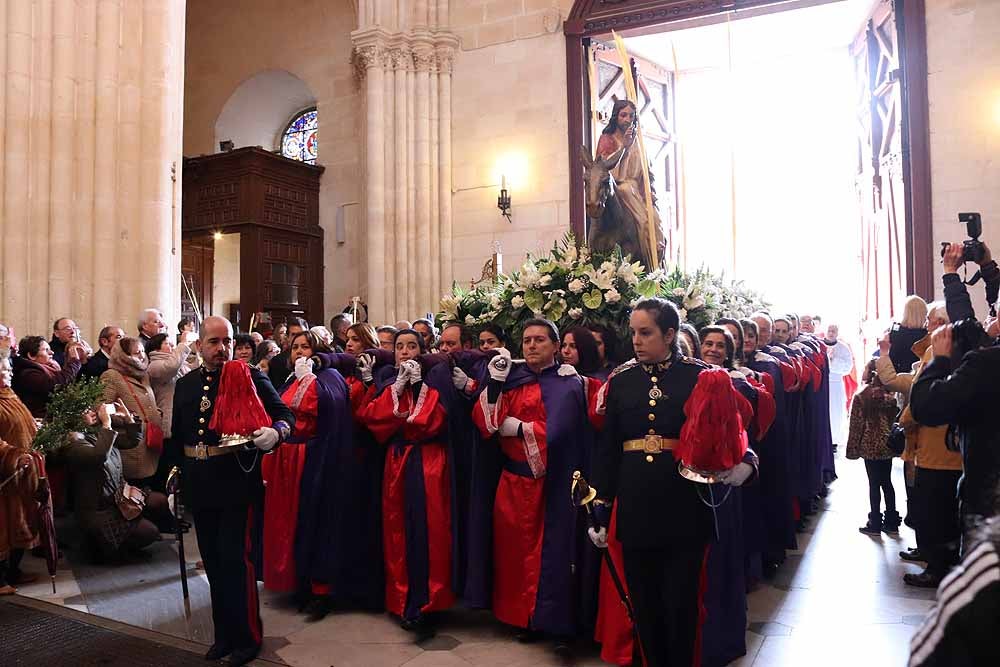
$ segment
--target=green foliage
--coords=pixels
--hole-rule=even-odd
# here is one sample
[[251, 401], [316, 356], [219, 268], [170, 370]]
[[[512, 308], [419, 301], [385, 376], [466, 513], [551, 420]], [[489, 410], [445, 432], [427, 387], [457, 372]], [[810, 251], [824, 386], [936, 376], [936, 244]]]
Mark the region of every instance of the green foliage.
[[531, 257], [517, 270], [502, 276], [494, 283], [481, 285], [469, 290], [455, 285], [452, 293], [441, 300], [438, 323], [461, 322], [476, 331], [493, 322], [507, 330], [513, 352], [518, 353], [524, 322], [533, 317], [544, 317], [556, 323], [560, 330], [591, 324], [601, 324], [614, 330], [623, 340], [627, 339], [629, 317], [632, 305], [643, 298], [658, 296], [671, 300], [680, 310], [681, 318], [700, 328], [723, 316], [741, 318], [767, 306], [760, 296], [740, 282], [733, 282], [702, 267], [693, 273], [685, 273], [678, 268], [648, 272], [640, 262], [632, 262], [630, 256], [623, 256], [619, 247], [607, 254], [591, 253], [587, 246], [577, 247], [573, 234], [568, 234], [544, 257]]
[[69, 432], [88, 432], [96, 427], [88, 427], [84, 421], [83, 414], [86, 410], [95, 408], [100, 402], [104, 392], [104, 385], [96, 378], [86, 378], [60, 387], [53, 393], [47, 408], [47, 417], [43, 426], [39, 429], [33, 442], [33, 449], [45, 452], [55, 451], [65, 445]]

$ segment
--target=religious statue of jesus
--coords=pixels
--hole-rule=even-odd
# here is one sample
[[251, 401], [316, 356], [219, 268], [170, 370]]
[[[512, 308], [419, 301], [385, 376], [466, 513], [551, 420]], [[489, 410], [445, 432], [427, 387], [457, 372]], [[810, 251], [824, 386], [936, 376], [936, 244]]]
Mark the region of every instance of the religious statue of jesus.
[[[648, 220], [644, 188], [648, 187], [648, 174], [644, 173], [640, 151], [633, 148], [636, 138], [638, 123], [635, 104], [626, 98], [614, 102], [611, 116], [598, 141], [595, 159], [604, 159], [616, 164], [611, 170], [615, 183], [614, 195], [634, 222], [642, 253], [641, 261], [650, 270], [657, 268], [664, 252], [665, 246], [661, 222], [655, 207], [651, 208], [652, 220]], [[649, 224], [652, 224], [656, 241], [656, 250], [650, 247]], [[623, 224], [631, 222], [622, 220]]]

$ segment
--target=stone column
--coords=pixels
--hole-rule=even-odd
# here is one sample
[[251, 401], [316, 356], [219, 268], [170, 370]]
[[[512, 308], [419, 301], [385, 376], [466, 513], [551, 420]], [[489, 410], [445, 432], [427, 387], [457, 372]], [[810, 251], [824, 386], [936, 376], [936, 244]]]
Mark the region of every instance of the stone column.
[[[434, 52], [421, 35], [414, 51], [415, 77], [415, 136], [414, 143], [416, 155], [414, 160], [416, 193], [415, 242], [414, 253], [411, 257], [417, 279], [414, 285], [415, 303], [414, 318], [418, 313], [422, 316], [432, 303], [431, 296], [432, 277], [437, 271], [437, 267], [429, 265], [432, 260], [430, 239], [431, 199], [430, 195], [431, 183], [430, 178], [431, 164], [430, 141], [430, 71]], [[426, 3], [423, 8], [426, 13]]]
[[[408, 6], [409, 14], [400, 17], [378, 2], [361, 17], [369, 21], [352, 34], [358, 78], [363, 78], [368, 122], [366, 129], [365, 185], [367, 254], [365, 259], [370, 320], [377, 323], [416, 318], [437, 310], [440, 293], [451, 284], [451, 158], [450, 98], [451, 62], [459, 40], [438, 27], [442, 16], [447, 17], [447, 3], [442, 0], [425, 0]], [[375, 77], [383, 99], [373, 103]], [[372, 20], [372, 16], [387, 16], [388, 25]], [[374, 49], [388, 55], [383, 58], [369, 58]]]
[[377, 316], [386, 312], [385, 277], [385, 265], [386, 261], [384, 219], [384, 69], [384, 48], [378, 43], [369, 43], [359, 48], [356, 53], [365, 76], [365, 105], [366, 111], [365, 134], [365, 209], [364, 213], [367, 241], [367, 284], [369, 312]]
[[[438, 81], [439, 111], [439, 162], [438, 166], [440, 195], [439, 206], [439, 236], [440, 288], [442, 292], [450, 290], [453, 282], [452, 219], [452, 115], [451, 94], [452, 68], [454, 55], [457, 51], [458, 39], [453, 37], [454, 42], [437, 48], [436, 53], [439, 71]], [[447, 16], [447, 7], [443, 15]]]
[[184, 0], [38, 0], [34, 2], [0, 1], [0, 100], [5, 110], [0, 136], [0, 179], [4, 188], [0, 214], [0, 237], [4, 238], [0, 276], [1, 319], [23, 333], [49, 334], [54, 318], [72, 316], [93, 344], [100, 327], [114, 323], [133, 333], [139, 308], [160, 307], [173, 320], [179, 308], [179, 259], [173, 247], [177, 220], [170, 169], [181, 161], [181, 136], [184, 18]]

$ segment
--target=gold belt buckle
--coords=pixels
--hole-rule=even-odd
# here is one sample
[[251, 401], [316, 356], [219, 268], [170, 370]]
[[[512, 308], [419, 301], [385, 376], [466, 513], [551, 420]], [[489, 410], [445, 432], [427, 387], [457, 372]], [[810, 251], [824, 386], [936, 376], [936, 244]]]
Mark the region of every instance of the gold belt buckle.
[[662, 450], [662, 436], [649, 434], [644, 437], [644, 442], [643, 451], [648, 454], [659, 454]]
[[207, 445], [201, 444], [195, 446], [196, 460], [208, 460], [208, 450]]

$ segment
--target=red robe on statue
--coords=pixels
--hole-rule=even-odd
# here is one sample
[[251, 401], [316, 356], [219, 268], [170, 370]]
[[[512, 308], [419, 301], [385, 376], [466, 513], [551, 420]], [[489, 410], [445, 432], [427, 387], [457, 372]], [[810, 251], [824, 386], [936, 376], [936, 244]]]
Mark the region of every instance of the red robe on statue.
[[311, 374], [293, 382], [282, 395], [282, 401], [291, 408], [296, 418], [294, 431], [291, 437], [271, 454], [262, 458], [262, 474], [265, 486], [263, 541], [263, 581], [266, 589], [278, 592], [291, 592], [297, 590], [299, 583], [295, 566], [294, 552], [300, 493], [300, 485], [306, 458], [306, 443], [316, 432], [318, 408], [316, 376]]
[[[451, 532], [450, 481], [444, 436], [447, 426], [447, 414], [441, 405], [439, 393], [425, 383], [420, 386], [419, 395], [414, 399], [412, 387], [408, 385], [400, 397], [396, 397], [391, 386], [386, 387], [379, 395], [365, 404], [360, 411], [360, 418], [379, 442], [390, 445], [386, 456], [382, 489], [383, 515], [383, 541], [386, 581], [385, 603], [387, 611], [408, 620], [407, 605], [410, 584], [408, 580], [406, 522], [407, 506], [411, 502], [406, 493], [406, 463], [418, 447], [422, 462], [423, 487], [426, 509], [426, 532], [428, 567], [428, 602], [419, 607], [419, 613], [446, 609], [454, 604], [455, 596], [451, 588]], [[355, 386], [351, 385], [351, 400], [354, 405]]]

